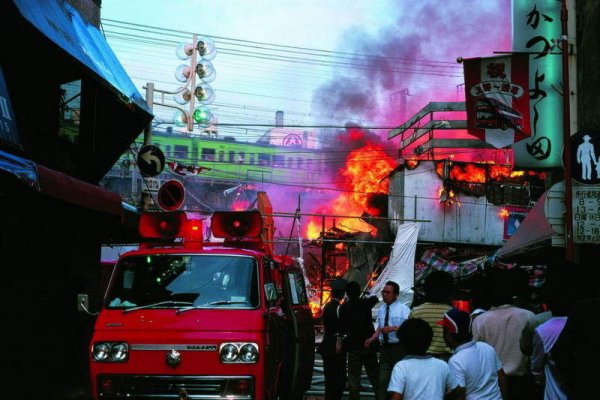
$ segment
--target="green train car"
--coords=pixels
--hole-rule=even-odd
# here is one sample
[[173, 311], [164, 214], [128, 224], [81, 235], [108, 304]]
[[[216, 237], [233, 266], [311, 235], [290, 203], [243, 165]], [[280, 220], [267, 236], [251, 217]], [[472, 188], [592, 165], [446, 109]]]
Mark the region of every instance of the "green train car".
[[[189, 175], [199, 170], [197, 178], [221, 183], [230, 182], [269, 183], [297, 185], [304, 185], [316, 182], [323, 177], [327, 169], [326, 157], [324, 152], [320, 150], [294, 147], [277, 146], [266, 144], [237, 141], [233, 137], [215, 138], [170, 134], [154, 131], [151, 143], [163, 151], [168, 165], [158, 179], [162, 181], [176, 177], [177, 173], [172, 169], [173, 163], [178, 163], [180, 175]], [[135, 168], [135, 151], [123, 156], [107, 176], [112, 177], [124, 177], [131, 176], [130, 168]], [[136, 143], [137, 149], [141, 148], [143, 142], [140, 140]]]

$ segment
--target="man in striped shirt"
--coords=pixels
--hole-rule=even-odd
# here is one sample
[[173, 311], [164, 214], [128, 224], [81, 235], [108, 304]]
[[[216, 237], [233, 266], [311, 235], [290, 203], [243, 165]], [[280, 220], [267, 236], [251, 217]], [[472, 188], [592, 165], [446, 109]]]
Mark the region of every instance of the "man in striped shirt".
[[443, 335], [443, 328], [438, 323], [443, 317], [445, 313], [451, 309], [450, 300], [453, 284], [451, 275], [441, 270], [435, 270], [428, 275], [425, 279], [424, 285], [425, 295], [425, 302], [417, 306], [413, 307], [409, 318], [419, 318], [424, 320], [433, 328], [433, 339], [427, 351], [428, 354], [446, 361], [450, 358], [452, 351], [445, 343]]

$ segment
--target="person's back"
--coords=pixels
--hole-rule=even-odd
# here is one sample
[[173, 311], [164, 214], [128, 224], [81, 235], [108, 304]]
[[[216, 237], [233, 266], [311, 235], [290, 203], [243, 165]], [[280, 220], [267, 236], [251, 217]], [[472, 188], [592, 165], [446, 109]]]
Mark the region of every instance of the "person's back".
[[534, 318], [533, 312], [507, 304], [492, 308], [479, 316], [473, 321], [472, 330], [474, 340], [484, 341], [493, 347], [496, 351], [501, 360], [507, 375], [514, 375], [521, 376], [527, 374], [528, 368], [528, 358], [522, 352], [520, 348], [520, 337], [521, 333], [529, 321]]
[[427, 353], [439, 358], [446, 360], [450, 357], [451, 351], [446, 345], [444, 341], [442, 327], [437, 324], [444, 314], [452, 308], [449, 299], [452, 289], [452, 276], [444, 271], [437, 270], [430, 273], [425, 280], [424, 288], [425, 290], [425, 302], [415, 307], [411, 310], [410, 318], [419, 318], [425, 320], [433, 328], [433, 336], [432, 341]]
[[560, 335], [551, 350], [551, 356], [561, 374], [566, 380], [566, 385], [570, 399], [581, 400], [589, 398], [590, 393], [595, 393], [599, 368], [595, 362], [590, 366], [590, 360], [600, 360], [600, 349], [597, 338], [598, 330], [595, 325], [591, 323], [592, 316], [597, 315], [600, 309], [600, 297], [596, 292], [595, 297], [577, 300]]
[[449, 363], [449, 368], [453, 373], [458, 370], [457, 366], [460, 365], [464, 376], [464, 382], [466, 389], [466, 400], [489, 399], [502, 399], [498, 383], [498, 375], [497, 371], [501, 368], [501, 363], [493, 347], [484, 342], [475, 342], [473, 341], [463, 345], [463, 348], [457, 348], [457, 353], [450, 358]]
[[388, 388], [392, 400], [408, 400], [415, 399], [440, 400], [456, 386], [452, 381], [447, 363], [430, 355], [425, 355], [433, 336], [433, 331], [427, 322], [417, 317], [404, 322], [398, 329], [398, 335], [405, 347], [407, 355], [401, 360], [395, 364]]
[[483, 341], [492, 346], [500, 359], [507, 378], [509, 397], [517, 399], [530, 399], [535, 389], [532, 377], [529, 370], [529, 357], [522, 353], [520, 346], [520, 340], [523, 329], [536, 315], [531, 311], [511, 305], [511, 300], [514, 293], [514, 283], [510, 280], [516, 275], [507, 273], [500, 269], [492, 278], [491, 293], [490, 297], [493, 307], [476, 318], [472, 324], [472, 334], [474, 340]]
[[544, 399], [567, 399], [566, 390], [566, 385], [554, 361], [550, 359], [550, 353], [564, 327], [567, 320], [567, 316], [555, 316], [537, 327], [534, 334], [533, 341], [533, 349], [531, 361], [533, 374], [537, 384], [544, 387]]
[[345, 288], [346, 282], [342, 279], [336, 279], [331, 284], [332, 291], [330, 300], [323, 308], [323, 318], [324, 332], [323, 339], [320, 346], [320, 352], [323, 359], [323, 368], [325, 383], [325, 398], [328, 400], [339, 400], [342, 398], [346, 377], [346, 354], [342, 348], [342, 341], [343, 329], [339, 313], [341, 306], [341, 301], [345, 294]]
[[501, 389], [505, 390], [504, 374], [500, 360], [492, 347], [484, 342], [473, 341], [470, 331], [470, 317], [468, 313], [457, 309], [452, 309], [445, 314], [443, 319], [437, 323], [444, 328], [444, 340], [455, 351], [448, 362], [449, 370], [454, 382], [458, 385], [456, 392], [458, 398], [464, 397], [468, 400], [486, 399], [491, 400], [502, 400]]
[[567, 321], [567, 317], [573, 303], [573, 277], [574, 265], [555, 266], [548, 274], [543, 293], [548, 306], [553, 316], [535, 328], [532, 338], [531, 369], [537, 384], [544, 389], [544, 399], [567, 399], [567, 385], [564, 378], [550, 354]]
[[340, 316], [347, 336], [344, 342], [345, 349], [349, 350], [360, 349], [364, 348], [365, 340], [373, 335], [375, 331], [372, 313], [372, 309], [378, 301], [377, 296], [371, 296], [367, 298], [354, 297], [350, 295], [353, 285], [357, 282], [349, 282], [346, 289], [348, 300], [340, 307]]
[[377, 354], [378, 342], [372, 342], [369, 346], [365, 347], [365, 341], [369, 338], [374, 335], [375, 331], [372, 316], [372, 309], [378, 302], [377, 296], [371, 296], [367, 298], [360, 298], [360, 286], [357, 282], [351, 281], [346, 286], [346, 294], [348, 299], [340, 308], [340, 316], [346, 337], [344, 340], [344, 347], [348, 352], [348, 376], [349, 400], [355, 400], [360, 399], [361, 378], [362, 368], [364, 364], [365, 371], [375, 393], [377, 394], [378, 388], [379, 364]]

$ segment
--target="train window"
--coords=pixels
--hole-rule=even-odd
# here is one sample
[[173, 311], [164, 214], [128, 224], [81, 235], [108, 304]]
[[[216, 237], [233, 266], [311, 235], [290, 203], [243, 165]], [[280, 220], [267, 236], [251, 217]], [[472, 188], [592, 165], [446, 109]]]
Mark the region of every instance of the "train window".
[[286, 166], [285, 165], [285, 157], [282, 155], [273, 155], [273, 166], [278, 167]]
[[255, 163], [255, 154], [251, 153], [249, 155], [249, 163], [250, 165], [254, 165]]
[[288, 157], [287, 160], [287, 167], [289, 168], [293, 168], [293, 163], [294, 159], [292, 157]]
[[240, 150], [238, 157], [238, 163], [243, 164], [245, 161], [245, 152], [241, 151]]
[[215, 149], [207, 148], [202, 148], [201, 153], [201, 160], [204, 161], [214, 161], [215, 157]]
[[228, 160], [228, 162], [233, 163], [235, 162], [235, 151], [231, 151], [231, 149], [228, 154], [229, 155]]
[[176, 145], [174, 147], [174, 156], [177, 158], [185, 159], [188, 158], [188, 146]]
[[303, 167], [303, 159], [301, 158], [297, 158], [296, 161], [297, 163], [297, 167], [298, 169], [302, 169]]
[[222, 150], [220, 150], [218, 154], [218, 161], [220, 162], [224, 162], [224, 151]]
[[271, 162], [270, 156], [269, 154], [259, 153], [258, 156], [258, 161], [259, 165], [266, 166], [270, 166]]
[[171, 145], [166, 145], [165, 150], [165, 155], [170, 156], [171, 156]]

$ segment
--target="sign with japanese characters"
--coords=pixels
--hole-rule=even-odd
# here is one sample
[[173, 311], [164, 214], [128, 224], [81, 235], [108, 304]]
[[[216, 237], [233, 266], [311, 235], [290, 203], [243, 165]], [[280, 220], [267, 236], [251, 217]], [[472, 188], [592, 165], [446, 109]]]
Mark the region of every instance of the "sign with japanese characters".
[[572, 193], [573, 234], [573, 239], [574, 243], [591, 243], [600, 244], [600, 186], [583, 187], [579, 186], [573, 186]]
[[561, 156], [563, 147], [562, 138], [563, 123], [562, 112], [562, 94], [556, 89], [561, 87], [562, 73], [560, 50], [557, 45], [557, 40], [561, 38], [560, 1], [522, 0], [513, 0], [513, 52], [523, 52], [529, 54], [529, 88], [531, 136], [513, 145], [515, 168], [558, 168], [562, 166]]
[[468, 132], [498, 148], [503, 148], [530, 136], [529, 99], [528, 90], [529, 69], [528, 65], [529, 57], [526, 53], [507, 56], [468, 59], [464, 60], [465, 92]]

